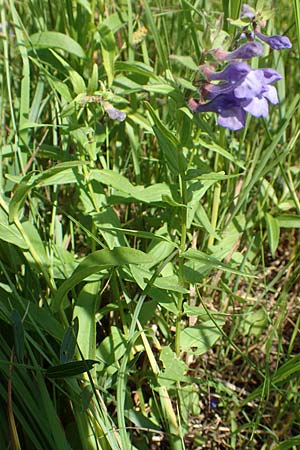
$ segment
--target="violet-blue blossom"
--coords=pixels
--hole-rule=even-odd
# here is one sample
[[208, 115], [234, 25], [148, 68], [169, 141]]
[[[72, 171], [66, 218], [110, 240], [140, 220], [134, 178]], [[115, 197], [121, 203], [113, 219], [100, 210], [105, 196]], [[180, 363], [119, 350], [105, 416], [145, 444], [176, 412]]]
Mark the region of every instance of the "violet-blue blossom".
[[283, 78], [278, 72], [272, 69], [258, 69], [256, 70], [252, 70], [248, 73], [244, 79], [238, 86], [234, 88], [234, 94], [237, 98], [244, 99], [249, 99], [261, 94], [265, 90], [267, 89], [267, 86], [274, 82], [278, 81]]
[[217, 60], [221, 62], [226, 61], [233, 61], [239, 59], [250, 59], [257, 56], [261, 56], [264, 50], [263, 46], [258, 42], [253, 41], [249, 41], [236, 49], [235, 51], [229, 52], [220, 48], [215, 49], [210, 52]]
[[270, 68], [253, 70], [245, 63], [232, 63], [226, 67], [223, 71], [213, 73], [211, 72], [207, 73], [208, 78], [225, 81], [226, 82], [215, 85], [211, 83], [206, 83], [202, 86], [201, 91], [203, 98], [210, 101], [206, 103], [198, 103], [194, 100], [190, 101], [189, 106], [194, 113], [201, 112], [214, 112], [218, 113], [218, 123], [222, 126], [226, 127], [232, 130], [237, 130], [243, 127], [245, 123], [246, 112], [256, 117], [267, 117], [269, 112], [268, 101], [274, 104], [278, 104], [278, 98], [276, 89], [271, 84], [281, 79], [281, 75], [275, 70]]
[[105, 111], [112, 120], [117, 120], [121, 122], [125, 120], [126, 118], [126, 113], [121, 111], [116, 108], [111, 104], [108, 102], [102, 102], [102, 105]]
[[234, 85], [245, 78], [245, 77], [252, 69], [248, 64], [241, 62], [232, 63], [227, 65], [222, 71], [216, 72], [211, 71], [207, 76], [208, 81], [215, 80], [221, 80], [226, 81], [231, 84]]
[[250, 41], [241, 46], [235, 50], [231, 52], [230, 52], [225, 56], [224, 60], [229, 61], [235, 60], [238, 59], [250, 59], [257, 56], [261, 56], [262, 55], [264, 50], [262, 45], [258, 42], [252, 41]]
[[[253, 40], [257, 37], [275, 49], [291, 48], [290, 40], [284, 36], [267, 36], [259, 32], [261, 26], [265, 26], [265, 20], [256, 21], [256, 13], [249, 5], [242, 5], [241, 17], [249, 18], [253, 28], [251, 39], [243, 45], [231, 52], [218, 48], [210, 51], [214, 58], [220, 62], [228, 61], [229, 63], [223, 70], [216, 72], [207, 63], [199, 67], [206, 80], [199, 89], [202, 101], [191, 99], [188, 106], [194, 113], [213, 112], [218, 114], [218, 123], [222, 126], [234, 130], [238, 130], [244, 127], [247, 112], [256, 117], [267, 117], [269, 113], [269, 102], [275, 105], [279, 103], [276, 89], [272, 84], [282, 79], [281, 75], [275, 70], [271, 68], [258, 69], [254, 70], [247, 64], [235, 60], [246, 60], [263, 54], [264, 48], [261, 43]], [[248, 40], [250, 32], [246, 27], [243, 31]], [[215, 85], [213, 81], [220, 81]]]
[[245, 126], [246, 113], [240, 105], [240, 101], [231, 94], [223, 94], [216, 97], [209, 102], [202, 104], [192, 99], [189, 102], [189, 106], [191, 110], [195, 113], [208, 112], [213, 112], [218, 113], [218, 123], [222, 126], [230, 129], [233, 131], [239, 130]]
[[270, 86], [270, 84], [281, 79], [281, 75], [276, 71], [271, 69], [258, 69], [252, 71], [247, 75], [242, 83], [234, 89], [234, 94], [236, 98], [241, 99], [241, 104], [244, 110], [256, 117], [262, 117], [267, 118], [269, 111], [268, 100], [273, 104], [278, 104], [278, 99], [277, 92], [274, 86]]
[[282, 36], [278, 35], [270, 36], [265, 35], [258, 31], [255, 31], [255, 35], [264, 42], [268, 44], [272, 49], [276, 50], [287, 49], [292, 47], [292, 45], [288, 37], [286, 36]]
[[245, 18], [246, 17], [250, 19], [254, 19], [255, 17], [255, 13], [254, 9], [249, 6], [250, 5], [244, 4], [243, 4], [241, 8], [241, 12], [240, 16], [241, 18]]

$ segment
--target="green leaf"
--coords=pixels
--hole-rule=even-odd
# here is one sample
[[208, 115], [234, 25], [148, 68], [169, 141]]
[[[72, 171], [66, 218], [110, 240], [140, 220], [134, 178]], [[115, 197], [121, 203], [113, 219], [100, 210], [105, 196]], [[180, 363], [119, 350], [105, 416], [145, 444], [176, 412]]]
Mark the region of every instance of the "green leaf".
[[81, 94], [85, 94], [86, 92], [86, 86], [83, 77], [74, 70], [69, 69], [69, 78], [72, 84], [74, 92], [78, 95]]
[[[111, 234], [113, 236], [117, 236], [119, 241], [121, 235], [126, 235], [133, 236], [137, 238], [149, 239], [153, 240], [169, 242], [173, 247], [177, 247], [177, 243], [173, 242], [166, 237], [157, 235], [151, 232], [122, 228], [113, 226], [109, 224], [102, 225], [102, 220], [101, 219], [102, 213], [97, 214], [92, 215], [94, 223], [95, 223], [96, 227], [100, 228], [101, 230]], [[119, 245], [124, 245], [123, 243]]]
[[94, 365], [100, 363], [95, 360], [87, 360], [77, 361], [69, 362], [69, 363], [52, 366], [46, 370], [46, 376], [49, 378], [66, 378], [75, 376], [86, 372], [93, 369]]
[[181, 256], [187, 259], [193, 260], [197, 261], [201, 263], [205, 266], [209, 266], [213, 268], [221, 269], [227, 272], [239, 275], [246, 277], [254, 277], [254, 275], [248, 274], [244, 272], [242, 272], [233, 268], [228, 264], [223, 263], [219, 260], [213, 256], [205, 254], [204, 252], [194, 249], [188, 249], [187, 251], [181, 254]]
[[114, 78], [114, 69], [115, 47], [115, 41], [114, 36], [108, 26], [102, 23], [98, 28], [102, 53], [103, 60], [103, 64], [107, 75], [108, 81], [108, 86], [111, 86]]
[[[188, 223], [191, 223], [193, 219], [199, 223], [205, 230], [207, 233], [213, 235], [215, 239], [219, 240], [220, 238], [216, 232], [210, 221], [204, 208], [200, 202], [197, 202], [199, 203], [195, 205], [196, 209], [195, 211], [194, 208], [189, 208], [187, 212], [188, 214]], [[189, 219], [190, 215], [192, 217]]]
[[[9, 219], [11, 222], [17, 219], [20, 212], [23, 207], [26, 198], [28, 194], [33, 187], [53, 184], [58, 184], [58, 180], [63, 183], [67, 182], [68, 183], [76, 181], [76, 179], [72, 170], [78, 168], [86, 163], [82, 161], [65, 161], [67, 162], [60, 163], [36, 175], [29, 174], [23, 177], [19, 183], [9, 204]], [[58, 179], [54, 177], [63, 172], [67, 172], [69, 173], [67, 177], [65, 173], [63, 177]]]
[[14, 345], [14, 347], [16, 355], [18, 362], [22, 363], [24, 359], [24, 351], [25, 339], [23, 323], [20, 315], [18, 311], [14, 309], [12, 312], [10, 317], [13, 325]]
[[29, 193], [32, 187], [32, 184], [31, 175], [26, 175], [22, 180], [15, 191], [13, 196], [9, 204], [9, 221], [12, 222], [19, 218], [18, 217], [20, 211], [23, 206], [28, 193]]
[[119, 61], [115, 63], [115, 69], [116, 71], [136, 73], [147, 77], [157, 79], [157, 78], [154, 74], [153, 69], [152, 67], [143, 63], [139, 61], [130, 62], [126, 61]]
[[276, 216], [277, 222], [278, 220], [279, 227], [284, 228], [300, 228], [300, 215], [287, 214], [284, 214]]
[[13, 224], [9, 224], [8, 218], [8, 214], [1, 208], [0, 209], [0, 239], [4, 241], [15, 245], [23, 249], [27, 249], [28, 247], [27, 245], [16, 226]]
[[[204, 322], [199, 325], [192, 327], [188, 327], [184, 329], [181, 333], [180, 340], [180, 346], [182, 350], [196, 355], [200, 355], [206, 353], [217, 341], [222, 335], [221, 331], [217, 328], [214, 322], [210, 320]], [[217, 319], [218, 326], [222, 326], [224, 322]]]
[[176, 175], [184, 171], [186, 163], [183, 154], [179, 151], [180, 145], [179, 141], [176, 137], [162, 122], [150, 104], [147, 101], [145, 104], [154, 123], [153, 130], [158, 140], [161, 149], [166, 159], [167, 164], [170, 170]]
[[282, 442], [274, 447], [273, 446], [273, 450], [287, 450], [293, 447], [293, 448], [298, 446], [299, 449], [300, 443], [300, 435], [298, 435], [293, 437], [292, 437]]
[[107, 268], [133, 264], [144, 264], [153, 262], [151, 257], [141, 251], [125, 247], [117, 247], [111, 250], [105, 249], [93, 252], [82, 260], [69, 279], [68, 279], [61, 285], [52, 301], [52, 307], [53, 311], [57, 311], [61, 303], [68, 291], [89, 276]]
[[273, 379], [272, 377], [272, 382], [275, 384], [282, 383], [280, 382], [285, 382], [287, 379], [293, 375], [297, 375], [300, 371], [300, 355], [296, 355], [298, 356], [293, 357], [288, 361], [278, 368], [278, 369], [275, 373]]
[[144, 90], [151, 93], [155, 93], [163, 95], [167, 95], [166, 96], [170, 94], [175, 90], [174, 86], [172, 86], [169, 84], [159, 82], [161, 83], [150, 83], [142, 86]]
[[181, 381], [187, 368], [185, 363], [177, 357], [175, 353], [168, 346], [163, 348], [160, 355], [160, 359], [163, 363], [164, 369], [158, 376], [158, 381], [161, 386], [169, 387], [173, 385], [177, 382]]
[[230, 24], [239, 28], [245, 28], [243, 27], [247, 26], [248, 21], [241, 19], [237, 19], [233, 20], [234, 19], [227, 18], [227, 19]]
[[98, 65], [95, 63], [94, 62], [92, 73], [89, 79], [87, 91], [89, 95], [93, 94], [98, 88], [99, 80], [98, 69]]
[[154, 283], [155, 286], [161, 289], [167, 290], [175, 292], [179, 292], [185, 294], [189, 293], [189, 290], [185, 288], [181, 285], [180, 284], [177, 276], [173, 275], [174, 276], [164, 276], [156, 278], [155, 282]]
[[63, 364], [67, 363], [73, 360], [75, 352], [76, 347], [76, 343], [78, 332], [78, 318], [76, 318], [75, 317], [73, 326], [68, 327], [64, 335], [60, 350], [60, 363]]
[[97, 357], [101, 361], [103, 369], [106, 375], [106, 377], [109, 372], [110, 376], [118, 370], [118, 365], [115, 363], [125, 354], [127, 347], [126, 340], [118, 327], [112, 326], [110, 329], [110, 333], [99, 345], [97, 349]]
[[[280, 385], [295, 377], [299, 378], [300, 368], [300, 355], [298, 354], [297, 356], [291, 357], [288, 361], [281, 365], [273, 375], [270, 381], [271, 385], [276, 386]], [[261, 395], [265, 387], [264, 383], [252, 392], [243, 400], [242, 405], [244, 405], [256, 398], [256, 397]]]
[[269, 245], [272, 256], [274, 257], [279, 243], [280, 232], [280, 228], [278, 219], [274, 217], [271, 214], [267, 213], [265, 215], [265, 219], [266, 223], [268, 240]]
[[199, 416], [201, 413], [201, 409], [198, 388], [193, 384], [188, 384], [190, 385], [181, 386], [178, 392], [180, 401], [179, 402], [179, 406], [181, 415], [185, 426], [189, 428], [190, 424], [191, 416]]
[[199, 67], [190, 56], [172, 55], [171, 55], [168, 57], [172, 60], [170, 61], [175, 61], [186, 67], [190, 69], [190, 70], [197, 71], [199, 70]]
[[77, 0], [77, 3], [84, 7], [89, 14], [92, 15], [92, 12], [89, 0]]
[[211, 316], [215, 317], [220, 316], [221, 318], [222, 314], [222, 313], [217, 312], [213, 311], [206, 311], [208, 310], [201, 306], [195, 306], [189, 305], [186, 303], [184, 303], [184, 314], [188, 316], [189, 317], [197, 316], [200, 320], [204, 321], [209, 319]]
[[241, 315], [240, 324], [240, 328], [242, 333], [246, 336], [252, 335], [257, 336], [261, 335], [268, 323], [268, 318], [267, 314], [263, 308]]
[[98, 304], [99, 294], [101, 287], [100, 282], [94, 282], [86, 283], [80, 292], [73, 312], [73, 317], [78, 318], [79, 326], [78, 336], [77, 339], [78, 345], [85, 359], [95, 359], [96, 355], [96, 320], [95, 316]]
[[[30, 242], [31, 247], [33, 248], [41, 263], [45, 267], [49, 267], [49, 259], [46, 251], [45, 246], [38, 231], [34, 225], [31, 222], [27, 221], [22, 223], [23, 232], [24, 232], [27, 238], [26, 240]], [[28, 262], [34, 266], [36, 262], [30, 253], [26, 251], [24, 254]], [[39, 271], [39, 268], [36, 269]]]
[[129, 202], [133, 198], [139, 201], [147, 203], [153, 203], [160, 202], [164, 201], [165, 196], [173, 197], [169, 186], [165, 183], [158, 183], [152, 186], [144, 187], [139, 185], [135, 186], [130, 183], [128, 179], [117, 172], [112, 170], [105, 170], [93, 169], [90, 173], [90, 179], [94, 179], [103, 184], [113, 187], [117, 192], [113, 194], [119, 194], [123, 192], [132, 198], [128, 200]]
[[54, 48], [58, 48], [76, 56], [80, 58], [85, 58], [86, 56], [84, 51], [80, 45], [77, 42], [67, 35], [58, 32], [50, 31], [43, 31], [45, 32], [40, 32], [30, 35], [29, 38], [28, 46], [32, 46], [34, 48], [47, 48], [45, 49]]
[[203, 140], [204, 139], [199, 138], [197, 142], [203, 146], [203, 147], [208, 149], [216, 153], [221, 155], [226, 159], [230, 161], [235, 165], [243, 169], [245, 169], [244, 165], [235, 158], [237, 157], [234, 156], [225, 149], [219, 145], [214, 142], [215, 143], [210, 144]]

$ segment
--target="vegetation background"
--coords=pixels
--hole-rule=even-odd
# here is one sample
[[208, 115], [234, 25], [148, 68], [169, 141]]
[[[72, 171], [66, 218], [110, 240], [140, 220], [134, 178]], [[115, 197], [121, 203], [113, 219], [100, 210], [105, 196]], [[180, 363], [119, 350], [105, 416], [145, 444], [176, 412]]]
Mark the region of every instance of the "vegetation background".
[[1, 0], [0, 61], [1, 111], [0, 192], [0, 449], [44, 450], [153, 449], [300, 449], [299, 342], [299, 238], [300, 216], [299, 189], [299, 76], [300, 12], [299, 1], [260, 1], [250, 4], [268, 15], [267, 34], [286, 34], [291, 40], [294, 48], [280, 52], [268, 51], [256, 64], [277, 69], [284, 77], [278, 84], [280, 106], [271, 108], [269, 120], [249, 119], [244, 130], [234, 133], [217, 126], [213, 114], [193, 116], [186, 106], [188, 98], [197, 94], [198, 68], [204, 49], [230, 44], [236, 29], [227, 19], [239, 17], [241, 2], [225, 0], [145, 0], [141, 1], [71, 0]]

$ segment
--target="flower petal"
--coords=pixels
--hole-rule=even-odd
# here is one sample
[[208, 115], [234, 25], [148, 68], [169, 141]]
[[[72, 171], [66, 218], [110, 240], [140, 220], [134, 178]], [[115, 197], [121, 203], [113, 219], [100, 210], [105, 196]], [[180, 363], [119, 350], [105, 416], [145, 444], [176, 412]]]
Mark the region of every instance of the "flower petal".
[[244, 110], [240, 107], [235, 107], [229, 110], [225, 111], [223, 111], [218, 117], [218, 124], [233, 131], [237, 131], [245, 126], [246, 114]]
[[290, 48], [292, 47], [292, 45], [288, 37], [286, 36], [278, 36], [280, 35], [268, 36], [263, 34], [258, 31], [254, 32], [260, 39], [266, 43], [273, 49], [278, 50]]
[[262, 72], [263, 72], [264, 83], [269, 84], [281, 80], [282, 78], [281, 74], [275, 70], [270, 68], [267, 68], [263, 69], [257, 69], [259, 70]]
[[223, 80], [229, 82], [227, 83], [235, 84], [244, 79], [246, 76], [251, 70], [250, 66], [247, 64], [243, 62], [238, 62], [236, 63], [232, 63], [226, 66], [225, 69], [219, 72], [211, 72], [209, 75], [208, 79], [211, 80]]
[[278, 104], [279, 102], [276, 88], [273, 86], [265, 86], [265, 87], [264, 91], [262, 95], [273, 104]]
[[241, 8], [241, 11], [240, 18], [248, 17], [246, 18], [254, 19], [255, 17], [255, 13], [254, 9], [249, 6], [250, 5], [244, 4], [243, 4]]
[[261, 94], [263, 86], [262, 79], [263, 81], [263, 74], [262, 72], [261, 74], [259, 70], [254, 70], [250, 72], [249, 72], [242, 83], [234, 89], [234, 96], [240, 99], [250, 99], [256, 96]]
[[205, 100], [211, 100], [213, 99], [219, 95], [224, 94], [228, 94], [232, 92], [233, 88], [232, 84], [228, 83], [224, 83], [216, 85], [209, 83], [205, 83], [199, 90]]
[[111, 104], [108, 102], [103, 102], [102, 105], [105, 111], [112, 120], [117, 120], [121, 122], [125, 120], [126, 118], [126, 113], [121, 111], [116, 108]]
[[236, 59], [250, 59], [257, 56], [261, 56], [262, 55], [264, 50], [262, 45], [258, 42], [252, 41], [254, 42], [248, 42], [235, 50], [235, 51], [228, 53], [224, 58], [225, 60], [230, 61]]
[[255, 117], [262, 117], [266, 118], [267, 117], [269, 113], [269, 109], [267, 100], [264, 97], [260, 96], [262, 97], [255, 97], [250, 100], [243, 105], [243, 109], [248, 112]]

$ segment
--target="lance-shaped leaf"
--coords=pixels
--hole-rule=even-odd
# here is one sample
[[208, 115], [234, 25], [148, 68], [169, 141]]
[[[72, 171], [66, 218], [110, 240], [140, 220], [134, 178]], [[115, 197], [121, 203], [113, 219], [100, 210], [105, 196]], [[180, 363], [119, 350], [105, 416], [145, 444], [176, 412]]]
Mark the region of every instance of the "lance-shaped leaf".
[[58, 310], [66, 294], [79, 283], [89, 276], [107, 268], [133, 264], [138, 264], [140, 265], [153, 262], [152, 258], [143, 252], [135, 249], [124, 247], [117, 247], [111, 250], [105, 249], [96, 251], [85, 257], [74, 271], [70, 278], [63, 282], [63, 283], [59, 288], [52, 302], [52, 308], [55, 312]]
[[83, 373], [93, 369], [94, 365], [99, 362], [95, 360], [91, 360], [87, 359], [89, 360], [75, 361], [63, 364], [56, 365], [51, 367], [47, 369], [46, 374], [47, 378], [66, 378], [75, 376]]

